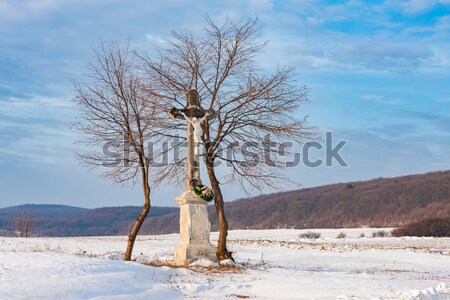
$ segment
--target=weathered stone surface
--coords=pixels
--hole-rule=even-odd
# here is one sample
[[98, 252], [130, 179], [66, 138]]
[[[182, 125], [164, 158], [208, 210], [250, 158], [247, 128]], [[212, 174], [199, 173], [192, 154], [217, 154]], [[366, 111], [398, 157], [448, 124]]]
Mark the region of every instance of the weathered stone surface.
[[193, 203], [202, 204], [206, 206], [207, 204], [207, 202], [202, 199], [198, 196], [192, 191], [187, 191], [185, 192], [179, 196], [174, 200], [180, 207], [185, 204], [189, 203]]
[[209, 237], [210, 233], [210, 224], [207, 212], [207, 203], [193, 192], [188, 190], [174, 200], [180, 205], [180, 243], [175, 250], [175, 263], [178, 265], [186, 265], [198, 259], [204, 258], [216, 261], [216, 247], [210, 243]]
[[180, 266], [184, 266], [188, 265], [193, 262], [200, 259], [207, 259], [215, 262], [217, 261], [216, 254], [216, 247], [211, 244], [203, 244], [199, 245], [191, 244], [181, 244], [176, 247], [175, 252], [175, 265]]

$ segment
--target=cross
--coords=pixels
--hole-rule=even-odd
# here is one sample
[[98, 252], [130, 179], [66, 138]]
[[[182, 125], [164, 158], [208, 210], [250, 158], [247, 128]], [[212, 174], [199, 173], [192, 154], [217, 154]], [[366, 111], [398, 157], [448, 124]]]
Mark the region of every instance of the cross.
[[195, 185], [201, 184], [199, 161], [199, 149], [201, 134], [201, 124], [207, 119], [211, 119], [216, 115], [213, 109], [206, 111], [201, 106], [197, 91], [193, 89], [186, 91], [187, 103], [186, 108], [182, 109], [178, 109], [174, 107], [170, 109], [167, 113], [171, 119], [179, 118], [187, 120], [187, 157], [186, 180], [186, 190], [190, 190]]

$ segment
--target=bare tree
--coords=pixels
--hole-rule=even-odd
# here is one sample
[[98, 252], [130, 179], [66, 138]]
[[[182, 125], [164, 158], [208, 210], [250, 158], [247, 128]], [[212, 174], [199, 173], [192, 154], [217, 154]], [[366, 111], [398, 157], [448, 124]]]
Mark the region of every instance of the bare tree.
[[35, 220], [31, 213], [27, 212], [22, 212], [20, 213], [19, 213], [13, 218], [12, 223], [13, 227], [19, 232], [19, 236], [22, 237], [27, 237], [31, 236], [31, 235], [35, 229]]
[[[268, 75], [260, 69], [254, 58], [265, 46], [266, 42], [259, 42], [261, 27], [258, 19], [249, 18], [236, 21], [228, 19], [221, 26], [217, 25], [207, 16], [203, 36], [197, 38], [189, 31], [175, 32], [167, 47], [159, 50], [159, 59], [142, 57], [148, 75], [152, 80], [154, 90], [162, 104], [170, 108], [174, 103], [183, 104], [180, 100], [187, 90], [194, 89], [198, 91], [202, 107], [216, 111], [216, 118], [203, 124], [202, 142], [206, 168], [215, 196], [215, 206], [220, 229], [217, 252], [218, 260], [232, 257], [226, 246], [228, 226], [225, 214], [221, 183], [237, 182], [245, 191], [249, 186], [260, 190], [266, 187], [279, 189], [291, 181], [283, 173], [284, 164], [276, 155], [278, 150], [272, 146], [275, 140], [287, 140], [301, 142], [314, 136], [314, 128], [307, 126], [306, 117], [298, 118], [296, 114], [300, 105], [307, 100], [305, 87], [299, 85], [294, 81], [295, 74], [293, 68], [281, 68]], [[216, 164], [220, 160], [231, 166], [228, 174], [220, 183], [216, 171]]]
[[151, 183], [158, 184], [158, 179], [152, 180], [151, 163], [159, 154], [156, 148], [146, 147], [146, 143], [152, 142], [156, 143], [164, 139], [163, 130], [166, 117], [164, 111], [160, 109], [153, 93], [148, 89], [149, 85], [145, 81], [136, 64], [135, 56], [127, 47], [123, 48], [119, 47], [116, 42], [103, 43], [95, 52], [94, 58], [83, 81], [75, 84], [76, 95], [75, 100], [81, 112], [79, 119], [75, 126], [81, 135], [80, 143], [95, 149], [79, 153], [79, 157], [82, 163], [91, 168], [101, 167], [101, 176], [120, 184], [132, 183], [141, 185], [144, 198], [144, 204], [128, 236], [128, 243], [124, 259], [131, 260], [132, 250], [138, 233], [151, 209]]

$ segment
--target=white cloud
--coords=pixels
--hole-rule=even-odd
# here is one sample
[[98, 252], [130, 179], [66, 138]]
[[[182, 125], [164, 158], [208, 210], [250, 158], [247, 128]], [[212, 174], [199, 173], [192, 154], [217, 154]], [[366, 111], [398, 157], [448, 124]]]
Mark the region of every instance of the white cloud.
[[[0, 101], [0, 114], [16, 117], [45, 117], [66, 119], [65, 113], [73, 107], [73, 104], [70, 99], [64, 98], [56, 98], [41, 96], [32, 96], [28, 99], [22, 99], [11, 97]], [[61, 112], [61, 116], [57, 115]]]
[[16, 157], [22, 160], [35, 162], [48, 163], [58, 163], [65, 160], [68, 155], [72, 156], [74, 133], [69, 130], [70, 124], [73, 120], [75, 112], [71, 101], [64, 98], [57, 98], [33, 96], [32, 98], [28, 99], [9, 98], [0, 102], [0, 157]]
[[166, 39], [164, 37], [157, 35], [149, 33], [147, 34], [146, 35], [146, 39], [151, 42], [154, 42], [158, 44], [162, 44], [166, 43]]
[[440, 69], [448, 71], [450, 67], [450, 54], [448, 48], [443, 48], [436, 46], [435, 45], [432, 49], [432, 55], [428, 63], [425, 67], [425, 69], [429, 70], [433, 70]]
[[0, 21], [2, 21], [28, 19], [54, 9], [62, 3], [60, 1], [52, 0], [30, 0], [20, 1], [0, 0]]
[[425, 43], [419, 41], [411, 48], [411, 41], [393, 41], [391, 37], [385, 36], [355, 36], [347, 34], [330, 32], [320, 38], [310, 37], [293, 37], [291, 41], [272, 39], [270, 54], [266, 55], [277, 58], [269, 61], [283, 62], [290, 65], [295, 64], [301, 69], [345, 70], [362, 71], [401, 72], [408, 72], [414, 70], [439, 70], [445, 68], [447, 59], [445, 53], [434, 49]]
[[434, 0], [409, 0], [402, 5], [404, 14], [415, 14], [422, 13], [431, 9], [436, 5], [438, 1]]
[[[357, 1], [351, 1], [327, 7], [317, 4], [315, 6], [309, 5], [299, 13], [291, 13], [284, 10], [261, 18], [271, 32], [264, 37], [270, 41], [268, 53], [262, 61], [266, 64], [275, 61], [284, 64], [295, 65], [304, 70], [309, 68], [313, 69], [354, 71], [385, 72], [401, 73], [422, 71], [440, 73], [447, 72], [449, 63], [450, 35], [448, 29], [450, 25], [450, 16], [445, 16], [420, 24], [414, 21], [414, 26], [408, 22], [396, 18], [391, 14], [404, 10], [412, 13], [426, 10], [433, 7], [438, 1], [418, 1], [414, 0], [403, 4], [398, 1], [386, 1], [379, 5], [371, 5]], [[266, 59], [276, 57], [277, 59]]]
[[250, 8], [257, 10], [269, 10], [273, 8], [273, 4], [272, 0], [249, 0], [249, 4]]
[[[436, 25], [436, 29], [445, 30], [446, 30], [450, 29], [450, 15], [446, 15], [439, 18], [438, 19]], [[450, 0], [449, 0], [449, 4], [450, 2]]]
[[371, 102], [375, 102], [383, 104], [394, 105], [398, 105], [407, 104], [405, 103], [407, 102], [402, 99], [395, 97], [383, 95], [379, 95], [367, 94], [368, 95], [363, 95], [362, 98], [363, 100]]

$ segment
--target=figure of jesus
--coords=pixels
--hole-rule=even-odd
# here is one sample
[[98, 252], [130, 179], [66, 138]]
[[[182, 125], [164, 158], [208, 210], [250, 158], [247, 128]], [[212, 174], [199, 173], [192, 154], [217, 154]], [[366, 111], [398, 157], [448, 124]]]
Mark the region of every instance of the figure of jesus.
[[196, 117], [188, 118], [185, 113], [181, 113], [192, 127], [193, 129], [192, 135], [193, 139], [193, 151], [194, 149], [193, 158], [193, 162], [196, 167], [191, 171], [193, 171], [191, 180], [189, 185], [195, 185], [201, 182], [200, 176], [199, 159], [199, 152], [201, 135], [202, 131], [201, 129], [201, 125], [206, 119], [209, 115], [207, 112], [200, 120]]
[[216, 112], [212, 109], [206, 110], [202, 108], [197, 92], [194, 90], [189, 90], [186, 92], [187, 100], [186, 108], [182, 109], [178, 109], [174, 107], [167, 111], [170, 118], [175, 119], [175, 118], [182, 119], [184, 118], [188, 123], [187, 134], [187, 156], [186, 179], [186, 188], [189, 189], [198, 184], [201, 184], [199, 162], [199, 148], [202, 132], [201, 124], [206, 120], [214, 118]]
[[182, 113], [185, 118], [193, 128], [193, 133], [194, 148], [194, 152], [195, 160], [198, 161], [199, 155], [199, 148], [201, 136], [201, 125], [206, 119], [209, 115], [207, 112], [200, 120], [196, 117], [190, 118], [185, 115], [187, 114]]

